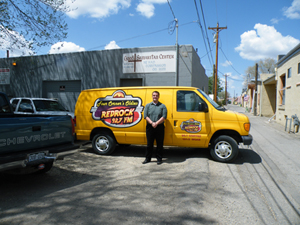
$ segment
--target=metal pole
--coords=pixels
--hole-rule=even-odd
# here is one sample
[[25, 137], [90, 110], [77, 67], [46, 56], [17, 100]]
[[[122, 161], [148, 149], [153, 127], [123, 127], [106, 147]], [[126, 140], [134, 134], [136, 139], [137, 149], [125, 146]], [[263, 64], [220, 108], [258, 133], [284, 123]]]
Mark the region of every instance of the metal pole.
[[258, 115], [257, 114], [257, 87], [258, 71], [258, 65], [256, 62], [255, 75], [255, 85], [254, 100], [254, 116]]
[[176, 27], [176, 86], [180, 85], [179, 84], [179, 53], [178, 38], [178, 21], [175, 17]]

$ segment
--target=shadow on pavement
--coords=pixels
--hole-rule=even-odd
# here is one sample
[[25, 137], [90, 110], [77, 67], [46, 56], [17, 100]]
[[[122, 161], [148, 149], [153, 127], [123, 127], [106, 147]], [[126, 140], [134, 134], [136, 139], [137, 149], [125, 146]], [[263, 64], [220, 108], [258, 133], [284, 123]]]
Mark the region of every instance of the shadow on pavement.
[[262, 162], [261, 156], [256, 153], [256, 152], [251, 149], [246, 149], [240, 148], [239, 150], [239, 154], [237, 158], [233, 163], [234, 164], [245, 164], [243, 163], [258, 164]]
[[[165, 146], [163, 157], [164, 163], [181, 163], [185, 161], [190, 158], [206, 158], [210, 160], [213, 160], [209, 153], [209, 149], [193, 148], [189, 148], [175, 147]], [[144, 159], [146, 150], [146, 146], [132, 145], [127, 146], [117, 146], [115, 150], [111, 156], [120, 157], [139, 157]], [[246, 163], [255, 164], [261, 163], [261, 158], [256, 152], [250, 149], [239, 148], [239, 154], [236, 160], [231, 164], [242, 164]], [[89, 148], [83, 151], [87, 153], [95, 154], [92, 148]], [[156, 163], [155, 154], [155, 150], [152, 157], [152, 161]]]

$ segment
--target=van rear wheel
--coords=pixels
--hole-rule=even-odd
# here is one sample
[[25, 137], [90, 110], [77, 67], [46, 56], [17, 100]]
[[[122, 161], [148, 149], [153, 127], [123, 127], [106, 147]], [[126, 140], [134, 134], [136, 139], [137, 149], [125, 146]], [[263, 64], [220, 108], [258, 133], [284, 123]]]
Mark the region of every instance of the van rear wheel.
[[101, 133], [103, 134], [98, 134], [93, 137], [92, 144], [94, 152], [101, 155], [106, 155], [111, 154], [114, 150], [116, 146], [116, 142], [114, 138], [109, 134], [105, 133]]
[[239, 151], [237, 142], [232, 138], [230, 136], [222, 135], [221, 135], [213, 141], [213, 142], [210, 149], [210, 153], [213, 159], [220, 162], [231, 162], [235, 160], [238, 155]]

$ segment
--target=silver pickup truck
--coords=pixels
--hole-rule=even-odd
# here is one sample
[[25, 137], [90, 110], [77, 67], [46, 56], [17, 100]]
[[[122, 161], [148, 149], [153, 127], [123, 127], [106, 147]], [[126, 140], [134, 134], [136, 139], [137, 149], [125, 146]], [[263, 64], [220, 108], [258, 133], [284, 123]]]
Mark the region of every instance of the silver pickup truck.
[[74, 113], [67, 110], [56, 100], [52, 99], [42, 98], [33, 98], [23, 97], [20, 97], [16, 98], [12, 98], [10, 101], [11, 104], [16, 115], [17, 114], [23, 114], [44, 115], [68, 115], [72, 117], [74, 120]]

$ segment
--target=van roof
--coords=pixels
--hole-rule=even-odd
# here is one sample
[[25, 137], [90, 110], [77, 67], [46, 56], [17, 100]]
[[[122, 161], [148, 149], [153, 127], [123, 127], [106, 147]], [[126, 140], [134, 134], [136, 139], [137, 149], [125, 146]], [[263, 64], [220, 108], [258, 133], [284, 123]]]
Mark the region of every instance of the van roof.
[[93, 91], [108, 90], [125, 89], [159, 89], [157, 90], [162, 89], [199, 89], [196, 87], [180, 86], [133, 86], [129, 87], [113, 87], [101, 88], [87, 89], [82, 91]]

